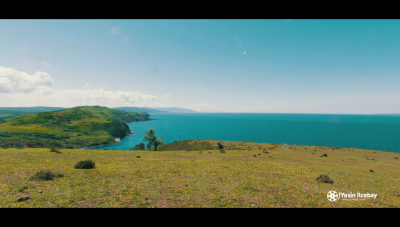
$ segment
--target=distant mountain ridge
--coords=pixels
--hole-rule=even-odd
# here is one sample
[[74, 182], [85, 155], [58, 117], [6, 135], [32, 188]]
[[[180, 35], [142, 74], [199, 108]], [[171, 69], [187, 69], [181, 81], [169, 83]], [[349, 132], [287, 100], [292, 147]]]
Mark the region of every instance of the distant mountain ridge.
[[162, 111], [166, 111], [170, 113], [197, 113], [199, 112], [189, 109], [182, 108], [176, 107], [160, 107], [152, 108], [148, 107], [146, 108]]
[[111, 109], [114, 109], [126, 111], [136, 112], [155, 113], [197, 113], [197, 111], [192, 110], [183, 108], [175, 107], [158, 107], [154, 108], [150, 107], [116, 107]]
[[[197, 111], [192, 110], [183, 108], [175, 107], [154, 107], [156, 108], [150, 107], [114, 107], [113, 109], [132, 112], [153, 113], [197, 113]], [[36, 106], [34, 107], [0, 107], [0, 114], [21, 114], [36, 113], [49, 112], [60, 111], [68, 109], [69, 108], [57, 107], [52, 107]]]
[[110, 109], [113, 109], [120, 110], [124, 111], [135, 112], [154, 113], [167, 113], [167, 111], [162, 111], [153, 109], [137, 107], [115, 107]]
[[36, 106], [34, 107], [0, 107], [0, 114], [19, 114], [32, 113], [49, 112], [63, 110], [68, 108], [56, 107], [48, 107], [40, 106]]

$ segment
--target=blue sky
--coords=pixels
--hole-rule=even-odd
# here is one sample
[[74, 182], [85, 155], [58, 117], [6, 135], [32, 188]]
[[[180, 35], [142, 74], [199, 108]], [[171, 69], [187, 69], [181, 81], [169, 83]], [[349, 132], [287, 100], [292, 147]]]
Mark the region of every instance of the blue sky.
[[173, 107], [187, 108], [203, 112], [311, 113], [342, 113], [355, 114], [400, 113], [400, 20], [394, 20], [0, 20], [0, 106], [55, 106], [70, 107], [79, 105]]

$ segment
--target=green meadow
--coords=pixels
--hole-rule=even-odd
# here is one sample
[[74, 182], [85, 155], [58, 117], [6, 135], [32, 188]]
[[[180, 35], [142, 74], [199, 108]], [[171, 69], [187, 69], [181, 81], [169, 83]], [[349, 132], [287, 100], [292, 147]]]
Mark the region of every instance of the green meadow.
[[[250, 208], [265, 207], [400, 207], [400, 179], [398, 175], [400, 168], [399, 153], [347, 148], [288, 145], [242, 142], [192, 140], [173, 143], [160, 146], [157, 151], [151, 150], [138, 150], [132, 151], [60, 149], [61, 153], [51, 152], [49, 148], [0, 148], [0, 207], [246, 207]], [[328, 201], [327, 193], [332, 190], [345, 193], [376, 193], [378, 198], [353, 201], [339, 200], [335, 202]], [[60, 176], [51, 180], [31, 179], [39, 170], [47, 170]], [[74, 169], [75, 163], [89, 159], [95, 162], [95, 169]], [[322, 174], [327, 175], [334, 183], [317, 182], [317, 177]], [[18, 198], [31, 195], [30, 199], [18, 202]], [[223, 145], [222, 149], [218, 148], [218, 143]]]
[[30, 114], [0, 114], [0, 146], [9, 148], [16, 147], [21, 148], [28, 147], [32, 148], [45, 147], [74, 148], [80, 148], [88, 146], [95, 146], [109, 144], [115, 142], [115, 138], [122, 138], [130, 134], [129, 127], [125, 124], [138, 121], [151, 120], [150, 115], [146, 113], [139, 113], [116, 110], [104, 107], [96, 106], [84, 106], [50, 112], [46, 112]]

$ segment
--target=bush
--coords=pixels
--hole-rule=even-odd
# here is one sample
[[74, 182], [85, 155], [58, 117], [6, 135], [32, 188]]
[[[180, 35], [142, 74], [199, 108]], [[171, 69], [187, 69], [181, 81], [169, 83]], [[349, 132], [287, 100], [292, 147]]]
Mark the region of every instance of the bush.
[[145, 146], [144, 143], [141, 143], [137, 145], [132, 149], [135, 150], [145, 150]]
[[42, 180], [54, 180], [54, 178], [59, 178], [64, 177], [64, 174], [59, 173], [55, 174], [48, 170], [47, 171], [43, 170], [38, 171], [35, 175], [31, 177], [31, 179]]
[[74, 167], [76, 169], [91, 169], [95, 168], [95, 163], [91, 160], [83, 160], [85, 161], [80, 161], [75, 164]]
[[370, 172], [375, 172], [372, 170], [370, 170]]
[[324, 183], [329, 183], [333, 184], [335, 182], [326, 175], [321, 175], [319, 176], [315, 179], [319, 182]]
[[61, 153], [59, 150], [54, 147], [53, 146], [50, 150], [50, 152]]
[[225, 147], [220, 143], [218, 143], [218, 147], [219, 149], [223, 149]]

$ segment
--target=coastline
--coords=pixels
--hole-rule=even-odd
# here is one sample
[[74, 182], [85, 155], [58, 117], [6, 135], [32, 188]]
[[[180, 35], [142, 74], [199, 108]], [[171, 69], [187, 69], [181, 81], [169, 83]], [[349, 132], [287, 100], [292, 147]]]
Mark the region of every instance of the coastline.
[[[92, 146], [80, 148], [78, 149], [86, 149], [90, 148], [101, 147], [113, 145], [121, 142], [122, 141], [118, 138], [114, 138], [115, 142], [113, 143], [102, 145]], [[129, 131], [132, 132], [124, 137], [124, 138], [129, 136], [133, 134], [135, 132], [131, 130]], [[119, 141], [117, 141], [115, 140], [119, 139]]]

